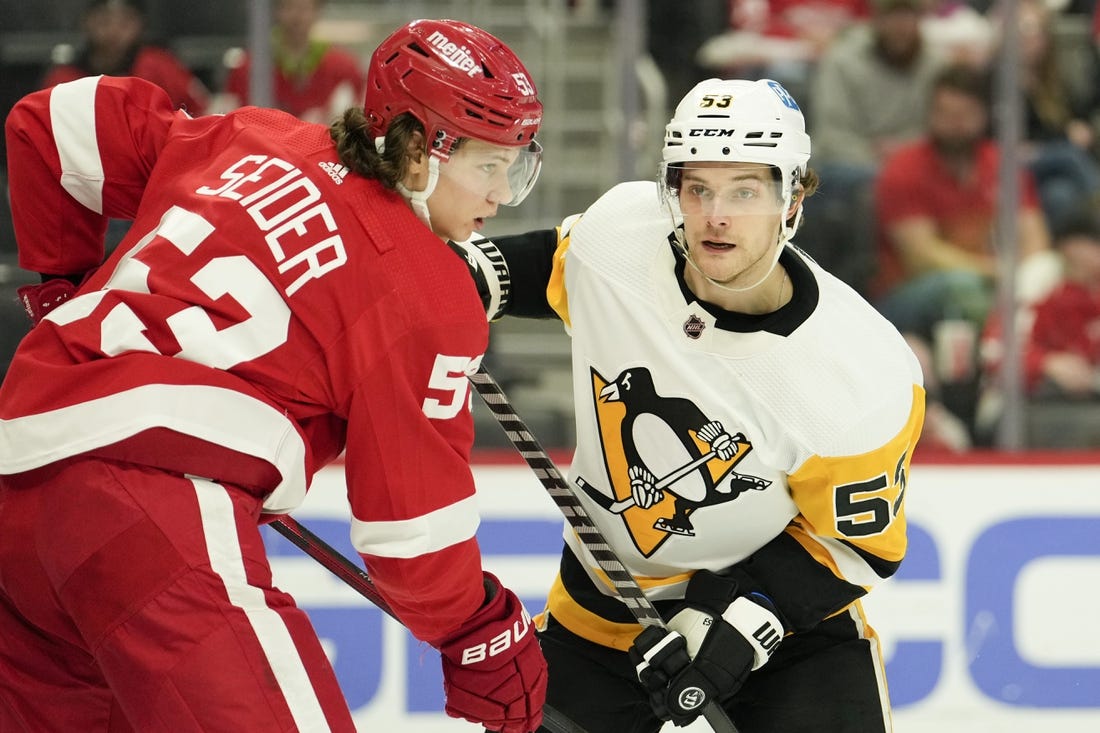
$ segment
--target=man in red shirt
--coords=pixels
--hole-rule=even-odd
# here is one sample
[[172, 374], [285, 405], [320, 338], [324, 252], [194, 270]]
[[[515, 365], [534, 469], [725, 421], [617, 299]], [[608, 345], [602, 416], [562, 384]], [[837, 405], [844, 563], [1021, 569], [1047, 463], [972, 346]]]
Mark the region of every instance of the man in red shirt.
[[[933, 85], [925, 138], [902, 148], [885, 161], [875, 185], [875, 208], [879, 231], [879, 270], [873, 292], [894, 322], [905, 330], [925, 333], [927, 324], [917, 321], [893, 307], [913, 289], [928, 288], [932, 282], [947, 283], [957, 273], [959, 282], [973, 282], [978, 292], [953, 315], [970, 317], [979, 322], [984, 318], [996, 272], [996, 255], [993, 245], [993, 229], [996, 211], [999, 153], [995, 142], [988, 137], [989, 109], [988, 76], [982, 71], [956, 66], [941, 71]], [[1021, 199], [1018, 223], [1021, 257], [1049, 249], [1049, 234], [1039, 206], [1033, 178], [1025, 172], [1021, 178]], [[953, 304], [940, 305], [949, 311]]]
[[[325, 0], [278, 0], [275, 5], [272, 44], [274, 67], [274, 106], [307, 121], [327, 123], [346, 108], [352, 101], [361, 97], [365, 79], [357, 58], [346, 50], [311, 36]], [[237, 105], [250, 104], [249, 87], [251, 61], [246, 53], [240, 64], [231, 69], [226, 81], [226, 91]]]
[[[382, 596], [413, 634], [441, 651], [448, 713], [509, 733], [526, 733], [539, 725], [547, 672], [527, 614], [514, 594], [481, 568], [474, 480], [467, 464], [474, 434], [467, 376], [477, 370], [487, 344], [486, 312], [461, 260], [445, 241], [467, 239], [501, 204], [518, 204], [537, 176], [542, 108], [524, 65], [496, 37], [457, 21], [415, 21], [395, 31], [374, 53], [365, 107], [352, 107], [328, 129], [267, 108], [194, 118], [177, 109], [160, 88], [137, 78], [90, 77], [32, 94], [17, 104], [6, 121], [14, 221], [23, 267], [43, 274], [44, 283], [20, 291], [36, 326], [20, 344], [0, 392], [0, 729], [98, 731], [354, 731], [352, 717], [316, 635], [293, 599], [274, 586], [258, 525], [299, 505], [315, 472], [344, 452], [353, 542]], [[128, 235], [104, 263], [102, 241], [107, 216], [133, 219]]]
[[146, 44], [142, 41], [145, 25], [145, 9], [141, 0], [90, 0], [83, 19], [85, 44], [74, 61], [55, 66], [46, 75], [42, 86], [52, 86], [84, 77], [102, 74], [117, 76], [136, 76], [150, 81], [164, 89], [174, 104], [187, 110], [193, 116], [204, 114], [209, 104], [209, 93], [200, 80], [167, 50]]
[[[927, 432], [933, 445], [938, 435], [946, 445], [958, 449], [969, 447], [970, 421], [976, 400], [976, 344], [994, 297], [998, 263], [994, 243], [999, 151], [989, 136], [990, 87], [987, 73], [969, 66], [950, 66], [939, 72], [932, 85], [925, 138], [902, 148], [884, 162], [875, 183], [875, 211], [878, 230], [878, 268], [870, 293], [880, 311], [907, 337], [922, 363], [930, 399]], [[1017, 222], [1019, 255], [1023, 261], [1049, 249], [1049, 235], [1032, 176], [1024, 170], [1020, 179], [1021, 199]], [[955, 366], [936, 370], [949, 362]]]
[[1025, 344], [1025, 364], [1029, 391], [1042, 397], [1100, 398], [1100, 220], [1091, 203], [1070, 215], [1059, 230], [1056, 245], [1064, 264], [1064, 279], [1034, 305], [1034, 320]]

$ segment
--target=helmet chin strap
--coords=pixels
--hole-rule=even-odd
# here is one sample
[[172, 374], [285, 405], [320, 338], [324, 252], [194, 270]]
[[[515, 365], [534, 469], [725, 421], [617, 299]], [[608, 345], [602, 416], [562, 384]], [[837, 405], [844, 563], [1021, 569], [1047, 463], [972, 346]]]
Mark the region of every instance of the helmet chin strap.
[[429, 156], [428, 165], [428, 181], [423, 191], [412, 191], [399, 181], [395, 187], [409, 203], [417, 217], [431, 229], [430, 213], [427, 200], [433, 192], [438, 181], [439, 173], [439, 159], [433, 156]]
[[[428, 154], [428, 180], [424, 189], [420, 191], [412, 191], [401, 182], [397, 182], [396, 189], [408, 201], [416, 216], [431, 229], [430, 213], [427, 200], [433, 192], [438, 182], [439, 174], [439, 159], [432, 155]], [[385, 147], [384, 137], [377, 137], [374, 142], [379, 153], [384, 153]]]

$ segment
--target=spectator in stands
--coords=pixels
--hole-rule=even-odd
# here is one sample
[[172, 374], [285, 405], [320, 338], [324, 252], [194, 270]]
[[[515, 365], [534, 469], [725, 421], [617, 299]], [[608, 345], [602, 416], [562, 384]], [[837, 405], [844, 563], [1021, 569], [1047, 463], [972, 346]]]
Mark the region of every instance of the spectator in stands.
[[903, 144], [921, 137], [933, 77], [943, 63], [924, 38], [921, 22], [928, 0], [873, 0], [871, 17], [836, 40], [825, 52], [814, 75], [811, 94], [815, 101], [812, 119], [815, 164], [823, 180], [817, 196], [806, 202], [808, 241], [816, 248], [809, 252], [825, 266], [861, 292], [865, 292], [872, 264], [871, 185], [884, 158]]
[[844, 30], [869, 16], [869, 0], [730, 0], [730, 24], [727, 32], [709, 39], [699, 50], [699, 60], [702, 65], [727, 77], [768, 78], [780, 81], [800, 100], [807, 99], [809, 82], [816, 63], [825, 51]]
[[[312, 36], [326, 0], [276, 0], [272, 44], [274, 69], [273, 106], [306, 121], [326, 124], [361, 97], [365, 88], [365, 77], [358, 59], [348, 51]], [[249, 87], [251, 60], [246, 54], [239, 65], [232, 69], [227, 77], [226, 90], [230, 104], [236, 106], [250, 104]]]
[[1100, 220], [1095, 201], [1088, 201], [1088, 205], [1066, 217], [1056, 237], [1056, 249], [1064, 264], [1064, 277], [1061, 283], [1035, 305], [1033, 323], [1024, 347], [1027, 381], [1030, 393], [1039, 397], [1100, 398]]
[[[992, 297], [996, 266], [993, 236], [999, 153], [996, 143], [989, 137], [990, 95], [988, 74], [966, 66], [951, 66], [942, 70], [933, 81], [925, 137], [901, 148], [885, 161], [875, 183], [875, 213], [879, 228], [879, 270], [874, 293], [883, 312], [903, 330], [929, 337], [932, 325], [946, 314], [966, 318], [979, 325], [984, 321]], [[1020, 254], [1024, 257], [1049, 249], [1049, 231], [1039, 206], [1034, 179], [1026, 170], [1022, 175], [1018, 229]]]
[[[1100, 215], [1095, 196], [1080, 200], [1068, 213], [1055, 231], [1053, 258], [1059, 266], [1040, 282], [1030, 283], [1035, 291], [1021, 298], [1015, 321], [1021, 351], [1025, 393], [1032, 401], [1100, 400]], [[1003, 415], [1005, 385], [1001, 382], [1005, 348], [1000, 313], [994, 313], [987, 323], [981, 342], [982, 370], [982, 388], [976, 423], [979, 434], [991, 440]], [[1045, 437], [1044, 442], [1059, 445], [1061, 438]], [[1077, 431], [1070, 431], [1069, 441], [1077, 439]]]
[[700, 81], [711, 75], [708, 69], [701, 64], [697, 51], [705, 40], [712, 36], [716, 27], [722, 27], [729, 15], [728, 0], [694, 0], [691, 5], [691, 13], [685, 13], [682, 5], [664, 0], [649, 0], [645, 3], [647, 50], [664, 77], [667, 88], [666, 97], [674, 103], [685, 95]]
[[953, 64], [960, 64], [980, 68], [988, 68], [993, 62], [996, 49], [996, 31], [982, 2], [971, 0], [964, 2], [957, 0], [928, 0], [929, 8], [928, 13], [922, 24], [926, 39], [936, 52]]
[[[992, 302], [998, 272], [993, 239], [997, 197], [999, 149], [989, 136], [990, 90], [988, 74], [968, 66], [951, 65], [943, 69], [933, 81], [925, 137], [898, 150], [885, 161], [875, 183], [875, 216], [878, 229], [878, 275], [871, 291], [878, 307], [915, 345], [914, 350], [929, 357], [924, 360], [926, 380], [934, 381], [935, 335], [943, 321], [952, 321], [957, 332], [969, 324], [971, 345], [976, 343]], [[1033, 177], [1025, 170], [1021, 174], [1017, 248], [1024, 274], [1035, 254], [1049, 250], [1049, 232], [1040, 207]], [[966, 367], [944, 376], [965, 381], [960, 404], [950, 406], [969, 421], [976, 396], [976, 370]]]
[[876, 170], [884, 158], [903, 144], [914, 141], [923, 134], [932, 80], [942, 64], [924, 41], [921, 25], [925, 0], [873, 0], [871, 17], [840, 38], [825, 52], [816, 71], [813, 86], [815, 100], [814, 137], [816, 166], [841, 164]]
[[84, 42], [73, 60], [53, 66], [43, 80], [43, 86], [47, 87], [89, 76], [100, 75], [141, 77], [156, 84], [167, 92], [172, 102], [194, 116], [204, 114], [209, 103], [209, 92], [197, 77], [166, 49], [148, 43], [144, 37], [146, 17], [143, 0], [89, 0], [82, 21]]
[[[144, 0], [88, 0], [82, 20], [84, 40], [73, 61], [56, 64], [47, 74], [42, 83], [44, 88], [86, 77], [99, 75], [139, 77], [151, 82], [165, 90], [174, 105], [185, 110], [194, 117], [209, 111], [210, 95], [203, 83], [167, 49], [151, 44], [145, 40], [146, 12]], [[129, 227], [127, 220], [111, 218], [106, 236], [106, 247], [109, 252], [119, 243]]]
[[1100, 192], [1100, 166], [1094, 156], [1096, 140], [1093, 119], [1100, 108], [1100, 93], [1097, 86], [1097, 55], [1095, 47], [1087, 43], [1081, 45], [1078, 68], [1072, 70], [1062, 63], [1054, 25], [1055, 16], [1042, 0], [1020, 0], [1017, 12], [1022, 83], [1025, 105], [1025, 123], [1024, 136], [1029, 167], [1035, 175], [1044, 212], [1051, 226], [1058, 226], [1062, 217], [1068, 214], [1077, 200]]

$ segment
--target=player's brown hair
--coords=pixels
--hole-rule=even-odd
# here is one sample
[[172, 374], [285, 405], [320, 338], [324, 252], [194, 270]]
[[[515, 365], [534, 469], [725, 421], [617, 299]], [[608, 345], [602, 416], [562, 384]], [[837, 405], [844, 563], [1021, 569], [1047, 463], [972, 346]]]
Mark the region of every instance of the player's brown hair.
[[[803, 196], [803, 201], [816, 192], [820, 184], [820, 177], [814, 169], [807, 167], [806, 171], [801, 177], [796, 185], [800, 189]], [[805, 215], [799, 222], [799, 226], [805, 223]], [[793, 224], [793, 220], [789, 220], [785, 223], [789, 226]]]
[[385, 133], [384, 152], [380, 153], [369, 133], [369, 123], [362, 108], [350, 107], [330, 127], [330, 135], [336, 146], [340, 162], [354, 172], [366, 177], [376, 179], [389, 189], [396, 189], [396, 185], [404, 179], [409, 167], [408, 146], [413, 135], [419, 133], [423, 139], [424, 127], [415, 117], [407, 113], [395, 117]]

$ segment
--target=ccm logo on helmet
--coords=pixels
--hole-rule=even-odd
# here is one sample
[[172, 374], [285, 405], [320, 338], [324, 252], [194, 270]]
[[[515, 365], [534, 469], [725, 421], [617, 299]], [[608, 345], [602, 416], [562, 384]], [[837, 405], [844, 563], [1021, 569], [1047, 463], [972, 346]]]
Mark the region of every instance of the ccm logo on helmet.
[[732, 137], [736, 133], [735, 129], [694, 128], [688, 132], [689, 137], [696, 137], [700, 136], [711, 137]]
[[450, 65], [472, 77], [481, 70], [480, 65], [474, 60], [466, 46], [459, 46], [453, 42], [445, 35], [438, 31], [434, 31], [426, 40], [439, 51], [442, 58]]
[[521, 619], [513, 623], [511, 628], [507, 629], [493, 637], [489, 641], [473, 645], [464, 649], [461, 658], [461, 665], [475, 664], [508, 651], [512, 645], [518, 643], [531, 631], [531, 618], [527, 611], [523, 609]]

